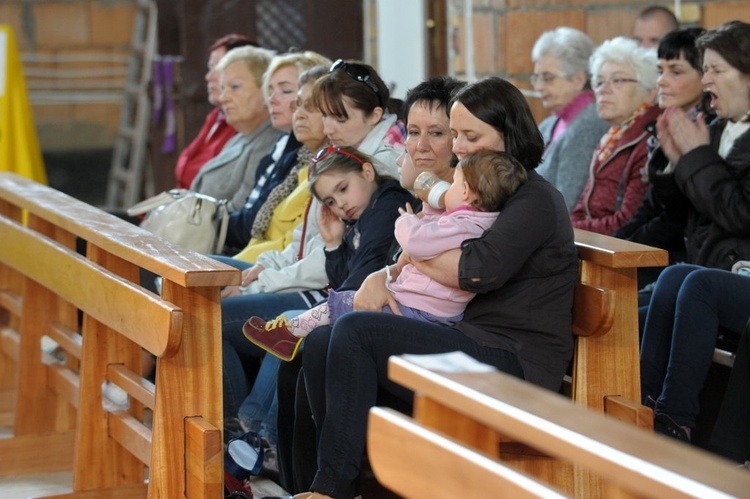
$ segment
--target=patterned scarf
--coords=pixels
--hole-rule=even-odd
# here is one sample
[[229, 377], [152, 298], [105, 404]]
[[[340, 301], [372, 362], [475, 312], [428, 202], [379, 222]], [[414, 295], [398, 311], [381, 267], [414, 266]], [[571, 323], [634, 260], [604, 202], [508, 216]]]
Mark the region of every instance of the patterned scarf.
[[634, 123], [639, 117], [646, 113], [649, 108], [648, 103], [642, 103], [635, 111], [632, 116], [619, 125], [612, 126], [604, 135], [601, 139], [599, 145], [599, 149], [597, 158], [600, 164], [604, 163], [613, 153], [617, 144], [625, 133]]
[[255, 218], [251, 232], [252, 239], [265, 239], [265, 235], [270, 223], [273, 212], [278, 205], [287, 197], [291, 194], [298, 185], [299, 172], [310, 164], [313, 154], [306, 146], [302, 146], [298, 151], [297, 156], [297, 162], [284, 180], [271, 191], [268, 197], [259, 210]]

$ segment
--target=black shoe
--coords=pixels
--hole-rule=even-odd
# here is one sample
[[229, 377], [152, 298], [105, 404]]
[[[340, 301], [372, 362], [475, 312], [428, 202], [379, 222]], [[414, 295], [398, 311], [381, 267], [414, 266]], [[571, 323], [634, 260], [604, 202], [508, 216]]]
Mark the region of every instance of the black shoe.
[[663, 434], [670, 437], [687, 443], [691, 443], [691, 429], [688, 427], [679, 425], [670, 417], [665, 414], [659, 414], [655, 416], [654, 423], [654, 432]]

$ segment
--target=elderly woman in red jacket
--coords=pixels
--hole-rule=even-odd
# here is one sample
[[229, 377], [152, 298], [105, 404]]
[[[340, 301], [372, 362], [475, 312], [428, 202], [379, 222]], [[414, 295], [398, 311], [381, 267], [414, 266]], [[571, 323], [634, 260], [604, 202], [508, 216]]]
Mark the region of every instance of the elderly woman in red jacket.
[[637, 47], [634, 41], [620, 37], [602, 43], [592, 56], [590, 65], [598, 115], [610, 124], [610, 128], [601, 139], [592, 159], [588, 181], [570, 217], [574, 227], [611, 235], [631, 218], [642, 202], [648, 185], [644, 169], [647, 159], [647, 139], [649, 134], [644, 127], [656, 120], [659, 110], [654, 104], [658, 72], [655, 52]]

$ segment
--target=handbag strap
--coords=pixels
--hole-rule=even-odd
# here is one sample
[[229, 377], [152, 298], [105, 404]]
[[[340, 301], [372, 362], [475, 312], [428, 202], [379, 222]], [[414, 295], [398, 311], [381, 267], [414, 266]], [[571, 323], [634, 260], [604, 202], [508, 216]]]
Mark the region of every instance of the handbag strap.
[[187, 189], [170, 189], [172, 190], [164, 191], [157, 195], [142, 201], [127, 209], [127, 214], [130, 216], [136, 216], [141, 215], [161, 206], [162, 206], [182, 197], [187, 193]]
[[305, 211], [303, 218], [302, 234], [300, 239], [299, 250], [297, 257], [298, 261], [302, 259], [304, 255], [305, 243], [306, 234], [307, 230], [308, 219], [313, 201], [313, 197], [310, 195]]
[[229, 213], [226, 205], [227, 203], [225, 199], [217, 203], [217, 215], [220, 219], [218, 236], [216, 242], [215, 254], [222, 254], [224, 247], [228, 229]]

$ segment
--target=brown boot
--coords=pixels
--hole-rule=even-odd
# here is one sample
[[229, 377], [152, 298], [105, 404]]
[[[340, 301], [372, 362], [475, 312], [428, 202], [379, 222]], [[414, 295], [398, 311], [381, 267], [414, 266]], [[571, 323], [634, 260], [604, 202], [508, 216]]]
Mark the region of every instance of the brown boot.
[[272, 354], [283, 360], [288, 361], [292, 360], [296, 355], [303, 338], [295, 336], [289, 331], [289, 322], [283, 315], [272, 321], [266, 322], [259, 318], [254, 316], [249, 319], [243, 326], [243, 334], [248, 340]]

